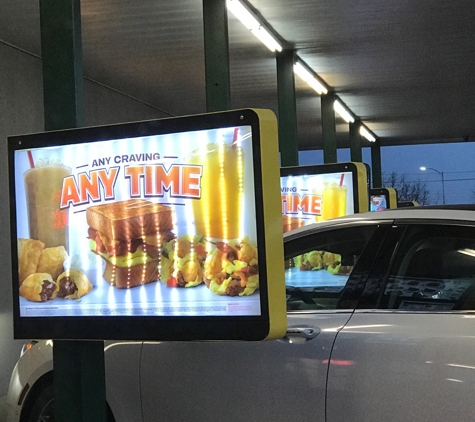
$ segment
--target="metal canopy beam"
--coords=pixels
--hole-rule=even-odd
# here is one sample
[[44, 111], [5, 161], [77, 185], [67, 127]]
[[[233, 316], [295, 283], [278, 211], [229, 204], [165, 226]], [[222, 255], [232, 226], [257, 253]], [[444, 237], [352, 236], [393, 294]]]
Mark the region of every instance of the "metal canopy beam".
[[383, 187], [382, 183], [381, 150], [379, 138], [375, 142], [371, 143], [371, 152], [372, 174], [372, 187], [377, 188]]
[[360, 133], [361, 121], [360, 119], [356, 119], [353, 123], [349, 123], [350, 147], [350, 151], [351, 161], [356, 162], [363, 162], [362, 154], [361, 137]]
[[278, 110], [279, 118], [278, 122], [279, 136], [279, 149], [281, 157], [281, 166], [298, 166], [298, 160], [297, 118], [294, 71], [294, 50], [284, 50], [281, 52], [276, 53], [277, 75], [278, 99]]
[[84, 98], [82, 52], [80, 4], [79, 0], [40, 0], [41, 52], [42, 50], [45, 130], [55, 130], [83, 126], [85, 113], [84, 106]]
[[324, 163], [337, 163], [336, 133], [335, 116], [334, 108], [335, 93], [331, 91], [321, 97], [322, 132], [324, 159]]
[[206, 106], [208, 112], [221, 111], [230, 109], [230, 81], [229, 58], [228, 25], [226, 2], [225, 0], [203, 0], [204, 51], [205, 57]]

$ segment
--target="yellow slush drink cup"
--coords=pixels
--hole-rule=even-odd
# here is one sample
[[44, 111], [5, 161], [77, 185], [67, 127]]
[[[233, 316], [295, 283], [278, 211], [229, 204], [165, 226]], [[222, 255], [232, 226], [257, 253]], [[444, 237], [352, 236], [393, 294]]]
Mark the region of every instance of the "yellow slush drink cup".
[[243, 205], [243, 153], [242, 148], [235, 144], [231, 145], [223, 143], [208, 143], [205, 147], [193, 151], [187, 159], [189, 163], [202, 166], [201, 191], [201, 199], [192, 199], [193, 212], [196, 234], [203, 235], [209, 239], [234, 239], [242, 236]]
[[326, 220], [346, 215], [347, 201], [347, 188], [345, 185], [334, 182], [325, 182], [323, 191], [322, 214], [322, 220]]
[[60, 210], [59, 205], [63, 179], [71, 174], [71, 169], [59, 163], [50, 163], [46, 161], [40, 161], [37, 166], [28, 170], [24, 173], [24, 179], [27, 203], [30, 239], [41, 240], [46, 247], [63, 246], [68, 250], [68, 217], [67, 210]]

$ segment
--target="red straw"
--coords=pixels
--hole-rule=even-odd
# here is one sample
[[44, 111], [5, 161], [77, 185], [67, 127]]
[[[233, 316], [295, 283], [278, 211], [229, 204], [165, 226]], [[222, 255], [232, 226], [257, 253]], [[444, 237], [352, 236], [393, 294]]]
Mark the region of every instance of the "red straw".
[[33, 153], [29, 150], [28, 149], [27, 153], [30, 166], [30, 168], [34, 168], [35, 167], [34, 160], [32, 154]]
[[343, 184], [344, 178], [344, 174], [341, 174], [340, 180], [340, 184], [338, 185], [342, 186]]
[[235, 145], [237, 141], [239, 130], [239, 129], [237, 126], [234, 130], [233, 141], [232, 140], [232, 145]]

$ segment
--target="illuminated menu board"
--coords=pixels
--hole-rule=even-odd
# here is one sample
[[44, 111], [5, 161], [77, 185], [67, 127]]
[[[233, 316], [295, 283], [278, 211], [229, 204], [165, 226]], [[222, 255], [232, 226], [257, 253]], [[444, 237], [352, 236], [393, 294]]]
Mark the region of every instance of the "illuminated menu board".
[[[275, 117], [266, 111], [241, 110], [233, 112], [31, 135], [9, 138], [12, 209], [12, 235], [18, 245], [13, 254], [14, 283], [16, 322], [20, 336], [41, 337], [33, 332], [45, 321], [51, 321], [51, 330], [45, 336], [57, 338], [83, 338], [82, 330], [67, 334], [66, 322], [83, 320], [92, 327], [92, 338], [175, 338], [178, 329], [190, 335], [204, 321], [215, 320], [218, 327], [208, 326], [193, 338], [241, 338], [246, 335], [238, 329], [235, 334], [222, 331], [232, 320], [241, 319], [245, 325], [257, 321], [269, 328], [269, 312], [274, 306], [270, 301], [266, 262], [272, 252], [265, 245], [271, 235], [267, 232], [263, 203], [268, 200], [278, 202], [279, 170], [269, 177], [267, 168], [278, 162]], [[123, 328], [109, 335], [107, 323], [100, 322], [95, 336], [91, 321], [114, 321], [144, 320], [143, 329]], [[276, 294], [272, 288], [270, 299], [283, 304], [284, 320], [285, 312], [283, 274], [273, 274], [276, 278]], [[266, 155], [261, 159], [260, 140], [267, 136]], [[274, 259], [284, 262], [279, 249]], [[255, 186], [262, 186], [262, 191], [256, 192]], [[282, 243], [282, 237], [271, 241]]]
[[328, 164], [312, 166], [286, 167], [281, 169], [281, 200], [284, 232], [309, 224], [368, 210], [368, 200], [366, 184], [367, 179], [366, 168], [363, 163], [349, 163]]
[[369, 190], [370, 211], [379, 211], [396, 208], [398, 207], [397, 195], [397, 191], [393, 188], [373, 188]]

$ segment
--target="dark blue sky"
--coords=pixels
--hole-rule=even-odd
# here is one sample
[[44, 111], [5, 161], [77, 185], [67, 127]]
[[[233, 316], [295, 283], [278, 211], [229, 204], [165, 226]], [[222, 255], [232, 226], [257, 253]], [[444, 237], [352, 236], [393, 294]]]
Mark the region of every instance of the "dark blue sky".
[[[431, 195], [431, 203], [442, 204], [442, 176], [433, 170], [420, 171], [420, 166], [431, 167], [444, 173], [446, 204], [467, 203], [475, 203], [475, 143], [470, 141], [465, 143], [438, 144], [407, 146], [381, 147], [382, 174], [394, 172], [405, 175], [407, 181], [413, 181], [420, 180], [426, 183]], [[299, 153], [300, 165], [323, 164], [323, 151], [304, 151]], [[350, 153], [349, 149], [338, 150], [338, 162], [350, 161]], [[370, 148], [363, 148], [363, 161], [371, 166]]]

